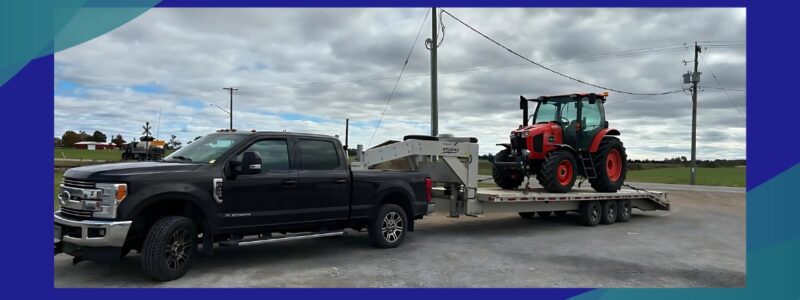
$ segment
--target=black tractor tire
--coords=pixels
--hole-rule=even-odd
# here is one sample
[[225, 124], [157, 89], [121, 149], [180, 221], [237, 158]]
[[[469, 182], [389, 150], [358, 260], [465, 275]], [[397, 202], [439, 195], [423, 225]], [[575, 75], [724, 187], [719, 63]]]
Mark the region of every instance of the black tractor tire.
[[195, 256], [197, 244], [197, 234], [196, 227], [192, 220], [188, 218], [180, 216], [167, 216], [158, 220], [150, 229], [143, 243], [140, 260], [143, 271], [151, 278], [158, 281], [170, 281], [181, 277], [185, 274], [192, 262]]
[[379, 209], [374, 220], [371, 221], [368, 230], [370, 240], [375, 247], [382, 248], [394, 248], [400, 245], [407, 235], [408, 219], [405, 211], [399, 206], [395, 204], [384, 204]]
[[531, 219], [533, 218], [535, 213], [533, 212], [518, 212], [519, 216], [524, 219]]
[[545, 190], [551, 193], [566, 193], [570, 191], [574, 185], [577, 176], [576, 171], [576, 163], [575, 156], [567, 150], [555, 150], [548, 155], [543, 164], [541, 169], [542, 177], [542, 181], [541, 183]]
[[629, 200], [618, 200], [617, 203], [617, 210], [618, 208], [617, 217], [617, 222], [628, 222], [630, 219], [632, 215], [632, 208], [631, 201]]
[[600, 221], [601, 224], [609, 225], [615, 223], [617, 219], [618, 210], [617, 207], [617, 201], [607, 200], [606, 201], [602, 201], [601, 205], [602, 209], [602, 215]]
[[597, 201], [585, 201], [580, 204], [581, 223], [585, 226], [593, 227], [599, 224], [601, 217], [602, 213], [602, 209], [601, 204]]
[[540, 218], [548, 218], [552, 215], [552, 211], [538, 211], [537, 214]]
[[[623, 143], [618, 138], [604, 138], [601, 142], [596, 153], [592, 154], [594, 167], [597, 175], [596, 178], [590, 178], [589, 181], [593, 189], [598, 192], [607, 192], [611, 193], [616, 192], [622, 188], [627, 174], [627, 157]], [[617, 174], [610, 174], [610, 172], [617, 172]], [[612, 157], [608, 157], [610, 153]]]
[[[524, 180], [525, 176], [522, 170], [499, 166], [493, 164], [492, 169], [492, 176], [495, 184], [503, 189], [512, 190], [518, 188]], [[495, 161], [502, 162], [512, 162], [516, 160], [511, 156], [511, 152], [509, 149], [505, 149], [498, 152], [495, 157]]]

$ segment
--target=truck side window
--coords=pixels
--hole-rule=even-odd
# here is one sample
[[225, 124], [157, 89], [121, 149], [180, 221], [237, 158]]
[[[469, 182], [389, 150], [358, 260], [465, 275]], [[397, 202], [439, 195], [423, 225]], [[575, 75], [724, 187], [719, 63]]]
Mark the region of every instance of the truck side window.
[[337, 169], [340, 165], [339, 156], [335, 144], [329, 141], [309, 140], [299, 140], [298, 145], [299, 146], [303, 170], [328, 170]]
[[264, 173], [270, 170], [289, 170], [289, 158], [287, 141], [277, 139], [275, 140], [264, 140], [258, 141], [250, 146], [244, 151], [237, 156], [237, 160], [241, 161], [244, 152], [251, 151], [257, 152], [261, 155], [262, 161], [262, 165], [261, 172]]

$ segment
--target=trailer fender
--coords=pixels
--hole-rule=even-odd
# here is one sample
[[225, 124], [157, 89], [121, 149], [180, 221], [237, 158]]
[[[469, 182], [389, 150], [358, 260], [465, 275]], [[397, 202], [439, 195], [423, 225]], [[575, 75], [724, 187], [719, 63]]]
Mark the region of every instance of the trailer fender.
[[594, 138], [591, 145], [590, 146], [589, 151], [590, 153], [594, 153], [598, 150], [601, 140], [607, 136], [619, 136], [621, 132], [616, 129], [613, 129], [605, 128], [600, 130]]

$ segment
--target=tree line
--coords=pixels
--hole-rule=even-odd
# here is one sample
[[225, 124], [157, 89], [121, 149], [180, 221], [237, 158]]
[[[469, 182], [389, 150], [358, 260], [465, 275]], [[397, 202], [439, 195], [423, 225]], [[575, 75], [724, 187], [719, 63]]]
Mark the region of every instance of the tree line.
[[[58, 148], [72, 148], [77, 143], [86, 141], [91, 142], [108, 143], [108, 136], [103, 132], [96, 130], [90, 135], [88, 132], [82, 130], [78, 131], [70, 130], [66, 130], [61, 137], [54, 137], [54, 146]], [[178, 139], [176, 135], [171, 135], [169, 140], [165, 144], [165, 150], [173, 150], [178, 149], [182, 146], [182, 142]], [[114, 144], [116, 148], [122, 149], [127, 142], [120, 133], [111, 138], [110, 143]], [[152, 141], [156, 139], [149, 133], [149, 122], [145, 126], [144, 136], [139, 138], [140, 141]]]

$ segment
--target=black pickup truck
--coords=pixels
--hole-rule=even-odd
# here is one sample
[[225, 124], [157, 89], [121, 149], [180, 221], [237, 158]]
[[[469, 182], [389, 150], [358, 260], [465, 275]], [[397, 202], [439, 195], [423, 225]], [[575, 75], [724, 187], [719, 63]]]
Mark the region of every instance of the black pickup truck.
[[238, 246], [268, 242], [345, 234], [347, 227], [359, 231], [367, 229], [371, 241], [376, 247], [389, 248], [399, 246], [409, 231], [414, 230], [414, 221], [427, 213], [431, 198], [431, 180], [424, 174], [416, 172], [366, 170], [352, 171], [343, 147], [338, 139], [326, 136], [280, 132], [228, 132], [213, 133], [191, 143], [157, 162], [114, 163], [74, 168], [66, 171], [59, 193], [60, 209], [54, 213], [54, 235], [55, 255], [62, 252], [72, 256], [74, 264], [84, 260], [119, 260], [132, 250], [139, 251], [142, 270], [155, 280], [166, 281], [181, 277], [187, 270], [201, 245], [202, 252], [212, 255], [215, 243], [221, 246]]

